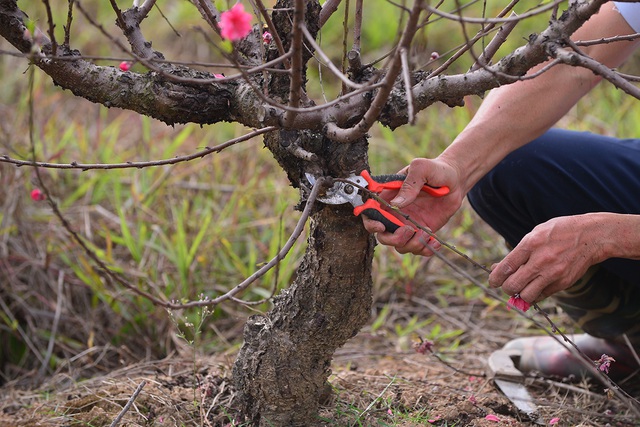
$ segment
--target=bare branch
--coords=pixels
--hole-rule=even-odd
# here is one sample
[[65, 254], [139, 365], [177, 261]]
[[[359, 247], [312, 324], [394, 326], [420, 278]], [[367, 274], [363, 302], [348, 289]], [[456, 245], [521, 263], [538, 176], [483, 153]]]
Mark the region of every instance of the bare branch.
[[[292, 53], [292, 57], [290, 74], [289, 107], [296, 108], [299, 106], [302, 95], [303, 87], [303, 73], [304, 69], [303, 56], [303, 35], [302, 28], [305, 26], [304, 19], [306, 9], [304, 0], [296, 0], [293, 17], [293, 34], [290, 49]], [[288, 110], [284, 118], [285, 126], [292, 122], [296, 114], [294, 111]]]
[[148, 15], [149, 14], [151, 9], [156, 5], [156, 0], [145, 0], [143, 4], [139, 8], [139, 12], [142, 17], [142, 19], [145, 19]]
[[50, 4], [48, 0], [43, 0], [47, 14], [48, 30], [49, 37], [51, 41], [52, 53], [55, 56], [57, 52], [57, 43], [55, 37], [54, 29], [56, 24], [53, 22], [53, 18]]
[[[64, 46], [69, 49], [70, 44], [70, 40], [71, 24], [73, 20], [73, 5], [75, 4], [75, 0], [69, 0], [68, 4], [67, 19], [66, 26], [65, 24], [64, 31]], [[55, 54], [52, 56], [56, 56]]]
[[562, 62], [568, 65], [584, 67], [590, 70], [595, 74], [600, 76], [609, 81], [617, 87], [637, 99], [640, 99], [640, 88], [631, 83], [626, 79], [608, 67], [593, 59], [574, 51], [558, 47], [555, 53], [555, 57]]
[[352, 51], [360, 52], [361, 50], [362, 21], [363, 15], [363, 0], [356, 0], [355, 13], [354, 22]]
[[[495, 27], [495, 24], [491, 23], [492, 24], [485, 25], [483, 29], [476, 34], [475, 36], [439, 67], [431, 72], [431, 76], [435, 77], [440, 74], [444, 71], [454, 62], [472, 47], [470, 46], [473, 45]], [[519, 0], [513, 0], [496, 16], [499, 18], [503, 17], [512, 10]]]
[[142, 380], [135, 390], [134, 392], [118, 415], [113, 421], [110, 425], [110, 427], [117, 427], [123, 417], [130, 408], [141, 391], [146, 384], [146, 380]]
[[74, 162], [66, 164], [20, 160], [11, 158], [5, 155], [0, 157], [0, 163], [6, 163], [18, 166], [26, 166], [39, 168], [62, 169], [74, 169], [83, 171], [94, 170], [127, 169], [131, 168], [142, 169], [142, 168], [172, 165], [197, 159], [202, 158], [210, 154], [219, 152], [231, 146], [277, 129], [274, 127], [267, 127], [259, 129], [237, 138], [232, 139], [216, 146], [202, 150], [190, 155], [180, 156], [163, 160], [117, 163], [87, 164]]
[[332, 71], [334, 75], [340, 79], [347, 87], [354, 88], [360, 88], [364, 86], [352, 81], [345, 75], [333, 64], [329, 58], [315, 41], [312, 36], [307, 29], [303, 25], [302, 31], [307, 41], [310, 45], [320, 57], [325, 65]]
[[[263, 0], [255, 0], [259, 11], [267, 26], [275, 44], [280, 56], [284, 57], [287, 55], [285, 51], [283, 46], [282, 41], [275, 26], [262, 1]], [[287, 62], [284, 63], [288, 69], [291, 65]]]
[[516, 16], [518, 17], [499, 18], [483, 18], [463, 17], [463, 15], [444, 12], [430, 6], [426, 6], [427, 10], [435, 15], [451, 20], [460, 22], [480, 24], [497, 24], [510, 22], [524, 19], [541, 14], [549, 10], [552, 10], [566, 0], [554, 0], [554, 1], [546, 5], [533, 9], [526, 13]]
[[401, 70], [401, 49], [408, 49], [416, 31], [420, 13], [424, 7], [424, 0], [416, 0], [413, 7], [400, 41], [398, 49], [384, 78], [384, 86], [379, 90], [370, 106], [360, 121], [356, 125], [349, 129], [343, 129], [339, 127], [333, 122], [328, 123], [326, 127], [327, 134], [331, 139], [342, 142], [350, 142], [365, 135], [377, 119], [393, 88], [395, 80]]
[[[150, 43], [146, 40], [141, 31], [140, 24], [142, 20], [146, 17], [140, 9], [134, 7], [123, 12], [118, 7], [115, 0], [110, 0], [112, 7], [117, 15], [116, 23], [123, 33], [131, 46], [132, 52], [138, 57], [142, 59], [149, 59], [155, 57], [164, 57], [161, 53], [157, 52], [152, 48]], [[81, 6], [78, 2], [77, 6], [86, 17], [90, 16]]]
[[[490, 63], [491, 59], [506, 40], [519, 21], [515, 20], [504, 24], [504, 25], [499, 28], [497, 33], [478, 58], [469, 71], [474, 71]], [[513, 11], [511, 17], [517, 16]]]
[[402, 72], [403, 82], [404, 82], [407, 101], [408, 124], [414, 124], [415, 118], [413, 103], [413, 99], [411, 89], [411, 79], [410, 75], [409, 62], [407, 56], [407, 51], [405, 48], [401, 48], [400, 51], [402, 66]]
[[319, 24], [321, 28], [327, 21], [337, 10], [342, 1], [343, 0], [327, 0], [324, 4], [321, 11], [319, 19]]

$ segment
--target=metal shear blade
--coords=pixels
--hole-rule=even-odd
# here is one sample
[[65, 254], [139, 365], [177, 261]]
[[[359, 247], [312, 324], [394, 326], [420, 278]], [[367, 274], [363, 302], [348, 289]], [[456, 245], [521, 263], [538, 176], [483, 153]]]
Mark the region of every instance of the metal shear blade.
[[[350, 203], [354, 206], [358, 206], [364, 203], [363, 202], [359, 187], [366, 187], [368, 184], [366, 180], [360, 176], [352, 175], [344, 180], [351, 182], [339, 181], [335, 182], [333, 186], [326, 190], [326, 194], [321, 197], [318, 197], [318, 201], [327, 204], [341, 204]], [[314, 176], [307, 173], [306, 176], [307, 180], [313, 185], [315, 184], [316, 180]]]

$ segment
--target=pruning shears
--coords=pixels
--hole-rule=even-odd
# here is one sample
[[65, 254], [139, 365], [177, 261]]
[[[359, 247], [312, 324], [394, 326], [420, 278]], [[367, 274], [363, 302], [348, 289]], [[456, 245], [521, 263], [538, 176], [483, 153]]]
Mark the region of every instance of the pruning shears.
[[[354, 208], [353, 212], [355, 216], [363, 214], [373, 220], [381, 222], [385, 227], [385, 231], [393, 233], [400, 227], [405, 225], [401, 220], [390, 212], [383, 209], [379, 201], [369, 196], [369, 192], [379, 194], [384, 190], [399, 190], [407, 176], [396, 174], [371, 176], [369, 172], [365, 170], [358, 174], [354, 174], [349, 177], [336, 182], [326, 192], [324, 196], [318, 197], [318, 201], [327, 204], [340, 204], [351, 203]], [[439, 187], [433, 187], [425, 184], [421, 190], [435, 197], [441, 197], [449, 194], [449, 188], [445, 186]], [[316, 181], [315, 176], [306, 173], [307, 180], [312, 184]]]

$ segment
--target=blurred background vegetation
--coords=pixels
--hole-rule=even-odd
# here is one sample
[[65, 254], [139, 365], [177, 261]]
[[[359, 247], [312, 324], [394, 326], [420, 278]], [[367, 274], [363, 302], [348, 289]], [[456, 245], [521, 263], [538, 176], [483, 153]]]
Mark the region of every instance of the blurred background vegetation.
[[[300, 216], [294, 208], [300, 198], [258, 137], [214, 155], [174, 166], [103, 171], [39, 170], [49, 190], [64, 216], [103, 261], [131, 283], [167, 300], [189, 300], [216, 296], [236, 285], [277, 253]], [[270, 303], [249, 306], [228, 302], [215, 307], [211, 314], [196, 310], [168, 313], [135, 294], [107, 283], [84, 251], [72, 240], [46, 202], [32, 200], [29, 194], [37, 186], [34, 169], [0, 164], [0, 381], [39, 381], [55, 372], [75, 380], [139, 360], [160, 358], [195, 347], [203, 353], [233, 353], [241, 342], [241, 332], [247, 315], [268, 310]], [[5, 42], [0, 42], [0, 76], [0, 155], [31, 160], [29, 96], [34, 98], [33, 128], [37, 160], [52, 162], [107, 163], [164, 159], [187, 154], [249, 132], [240, 125], [225, 123], [204, 127], [189, 124], [170, 127], [147, 117], [90, 103], [56, 87], [46, 75], [36, 69], [32, 94], [28, 82], [28, 60], [9, 54], [15, 51]], [[430, 310], [407, 303], [413, 296], [443, 308], [453, 305], [476, 305], [482, 310], [492, 310], [498, 304], [436, 259], [402, 256], [385, 247], [376, 248], [374, 290], [375, 304], [368, 333], [385, 334], [403, 348], [412, 334], [436, 340], [443, 347], [453, 350], [467, 342], [469, 332], [460, 326], [441, 325], [443, 319]], [[395, 172], [417, 156], [436, 156], [468, 122], [481, 100], [470, 96], [465, 107], [453, 109], [437, 104], [419, 114], [417, 124], [394, 130], [378, 127], [371, 131], [370, 163], [374, 174]], [[142, 25], [147, 38], [171, 60], [210, 63], [220, 61], [216, 48], [208, 44], [196, 27], [203, 25], [195, 8], [187, 0], [161, 4]], [[603, 83], [559, 124], [564, 127], [620, 136], [640, 136], [638, 102]], [[500, 239], [466, 206], [439, 235], [479, 262], [490, 265], [507, 253]], [[364, 63], [382, 59], [398, 35], [401, 15], [391, 1], [366, 1], [362, 47]], [[427, 70], [436, 68], [465, 41], [461, 25], [436, 18], [422, 29], [412, 54], [413, 62]], [[96, 62], [116, 67], [127, 56], [76, 12], [72, 45], [85, 55], [109, 58]], [[305, 248], [304, 235], [278, 268], [262, 278], [241, 295], [247, 301], [260, 300], [289, 285]], [[321, 45], [337, 65], [342, 61], [342, 13], [337, 13], [322, 31]], [[309, 88], [317, 102], [334, 97], [339, 87], [328, 71], [311, 62]], [[498, 56], [524, 44], [529, 33], [542, 31], [549, 17], [542, 16], [519, 24]], [[114, 37], [121, 40], [109, 2], [87, 2], [82, 5]], [[472, 2], [464, 12], [470, 16], [495, 15], [497, 2]], [[46, 28], [46, 15], [39, 2], [23, 5], [39, 27]], [[66, 2], [55, 8], [59, 41], [66, 16]], [[471, 66], [473, 58], [465, 54], [449, 72], [463, 72]], [[472, 270], [462, 259], [446, 254], [457, 265]], [[468, 25], [463, 30], [473, 36], [479, 28]], [[224, 67], [206, 67], [209, 71], [224, 72]], [[481, 281], [486, 280], [480, 271], [471, 271]], [[437, 52], [441, 59], [430, 61], [431, 52]], [[529, 324], [515, 322], [515, 327], [526, 329]], [[131, 71], [146, 72], [136, 64]], [[533, 8], [538, 2], [522, 2]], [[123, 9], [130, 4], [118, 1]]]

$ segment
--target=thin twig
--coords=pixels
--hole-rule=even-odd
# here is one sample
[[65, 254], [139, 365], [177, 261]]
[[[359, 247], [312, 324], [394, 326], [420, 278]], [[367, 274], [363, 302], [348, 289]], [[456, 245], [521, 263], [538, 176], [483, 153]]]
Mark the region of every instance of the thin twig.
[[402, 75], [404, 84], [407, 103], [407, 107], [408, 123], [412, 125], [415, 123], [415, 112], [414, 106], [410, 72], [408, 57], [408, 53], [406, 48], [401, 48], [400, 52], [402, 67]]
[[356, 418], [353, 423], [353, 424], [357, 424], [360, 419], [373, 408], [376, 403], [386, 392], [390, 387], [390, 386], [394, 384], [396, 379], [395, 375], [391, 380], [386, 386], [378, 395]]
[[516, 17], [510, 17], [504, 18], [500, 17], [494, 18], [482, 18], [464, 17], [459, 14], [449, 13], [437, 9], [427, 5], [426, 8], [429, 12], [441, 17], [454, 21], [476, 24], [497, 24], [520, 20], [532, 17], [540, 14], [552, 9], [566, 0], [554, 0], [552, 3], [533, 9]]
[[604, 78], [629, 95], [637, 99], [640, 99], [640, 89], [608, 67], [597, 61], [578, 52], [572, 51], [562, 48], [558, 48], [556, 51], [556, 58], [566, 64], [570, 65], [583, 67]]
[[52, 355], [59, 322], [61, 316], [63, 299], [64, 270], [59, 270], [57, 284], [57, 299], [53, 322], [51, 328], [49, 340], [46, 353], [42, 364], [38, 373], [38, 377], [42, 377], [45, 373]]
[[189, 155], [179, 156], [169, 159], [159, 160], [117, 163], [103, 163], [89, 164], [73, 162], [69, 163], [56, 163], [21, 160], [12, 158], [6, 155], [0, 156], [0, 163], [4, 162], [18, 166], [29, 166], [37, 168], [66, 169], [76, 169], [84, 171], [96, 169], [104, 170], [113, 169], [122, 169], [135, 168], [140, 169], [148, 167], [153, 167], [169, 165], [185, 162], [204, 157], [210, 154], [219, 152], [231, 146], [248, 140], [259, 135], [275, 130], [275, 126], [270, 126], [264, 128], [258, 129], [237, 138], [235, 138], [213, 147], [209, 147], [195, 153]]
[[[475, 62], [469, 71], [472, 72], [488, 64], [499, 48], [499, 47], [503, 45], [519, 21], [515, 20], [507, 23], [500, 27], [494, 37], [489, 43]], [[513, 11], [511, 16], [517, 16]], [[472, 51], [471, 46], [469, 51]]]
[[[365, 135], [378, 118], [394, 86], [394, 83], [402, 68], [400, 54], [399, 50], [397, 50], [391, 62], [383, 81], [383, 85], [377, 93], [371, 104], [358, 123], [347, 129], [341, 128], [334, 122], [327, 123], [326, 128], [327, 136], [336, 141], [348, 143]], [[409, 48], [412, 40], [415, 35], [421, 11], [425, 7], [424, 0], [415, 0], [414, 5], [408, 19], [399, 43], [398, 49]]]
[[342, 72], [332, 62], [328, 55], [324, 53], [320, 46], [316, 43], [312, 36], [309, 32], [307, 28], [303, 26], [302, 28], [302, 32], [305, 37], [307, 41], [310, 45], [320, 57], [325, 65], [332, 71], [334, 75], [340, 79], [343, 83], [345, 85], [352, 88], [362, 88], [363, 85], [356, 83], [352, 81]]
[[42, 0], [45, 6], [47, 17], [48, 27], [48, 31], [51, 42], [52, 52], [54, 56], [57, 54], [57, 48], [58, 46], [56, 41], [55, 36], [54, 30], [55, 26], [53, 19], [51, 8], [49, 0]]
[[319, 20], [319, 26], [322, 27], [332, 15], [333, 13], [337, 11], [340, 4], [341, 4], [342, 0], [326, 0], [323, 5], [320, 13]]
[[[272, 36], [277, 49], [281, 57], [285, 57], [286, 53], [281, 39], [273, 22], [262, 1], [263, 0], [255, 0], [256, 5], [270, 32]], [[284, 63], [286, 68], [290, 68], [290, 64], [287, 59]]]
[[[290, 80], [289, 95], [289, 107], [294, 108], [298, 108], [302, 97], [303, 85], [303, 73], [304, 69], [303, 56], [303, 32], [302, 30], [305, 25], [304, 18], [306, 9], [304, 0], [296, 0], [295, 3], [293, 18], [293, 32], [290, 49], [292, 53], [291, 67], [289, 76]], [[284, 124], [291, 124], [295, 118], [296, 113], [290, 110], [285, 113]]]
[[146, 384], [146, 380], [142, 380], [140, 384], [139, 384], [134, 392], [121, 411], [118, 415], [113, 421], [110, 425], [110, 427], [116, 427], [119, 423], [123, 417], [130, 408], [133, 403]]

